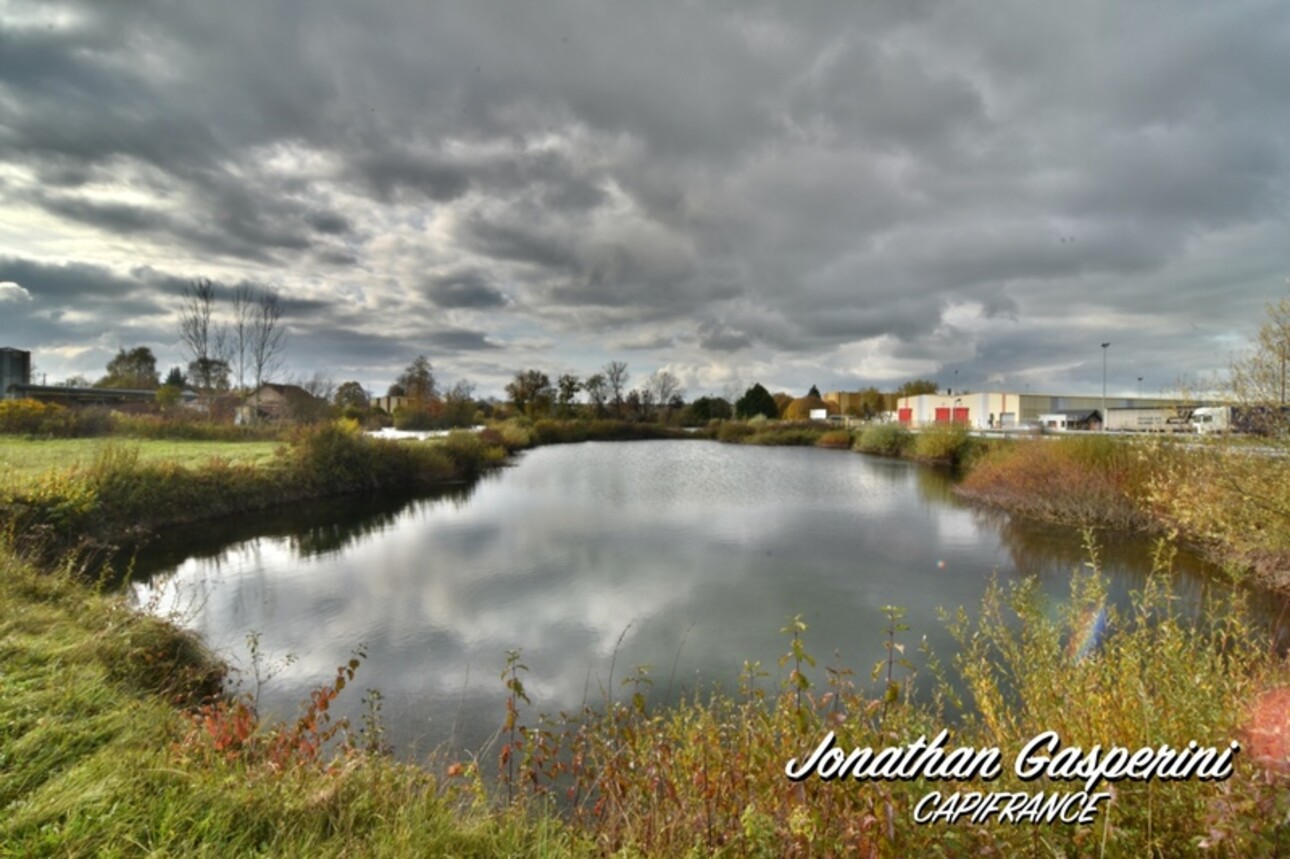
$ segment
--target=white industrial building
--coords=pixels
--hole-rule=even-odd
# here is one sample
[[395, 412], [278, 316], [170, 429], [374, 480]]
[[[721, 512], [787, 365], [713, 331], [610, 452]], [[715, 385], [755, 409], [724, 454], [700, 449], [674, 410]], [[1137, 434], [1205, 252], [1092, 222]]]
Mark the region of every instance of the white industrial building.
[[1182, 416], [1198, 403], [1178, 399], [1130, 397], [1067, 395], [997, 392], [968, 392], [957, 394], [926, 394], [898, 398], [895, 419], [906, 427], [917, 428], [942, 423], [962, 423], [972, 429], [1003, 429], [1039, 425], [1044, 416], [1062, 413], [1097, 412], [1100, 420], [1105, 405], [1106, 414], [1113, 415], [1120, 410], [1134, 410], [1135, 416], [1147, 409], [1158, 414], [1160, 410], [1176, 410]]

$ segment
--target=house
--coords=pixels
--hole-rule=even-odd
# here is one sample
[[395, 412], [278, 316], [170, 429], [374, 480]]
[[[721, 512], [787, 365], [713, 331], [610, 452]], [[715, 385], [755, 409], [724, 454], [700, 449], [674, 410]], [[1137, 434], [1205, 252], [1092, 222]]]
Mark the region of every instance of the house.
[[398, 395], [389, 395], [380, 397], [374, 397], [371, 402], [373, 408], [384, 412], [387, 414], [393, 415], [396, 410], [407, 407], [412, 402], [410, 397]]
[[315, 421], [327, 416], [329, 409], [328, 401], [315, 396], [299, 386], [290, 384], [266, 383], [245, 397], [241, 406], [237, 409], [236, 422], [242, 424], [266, 421], [280, 421], [285, 420], [303, 422]]

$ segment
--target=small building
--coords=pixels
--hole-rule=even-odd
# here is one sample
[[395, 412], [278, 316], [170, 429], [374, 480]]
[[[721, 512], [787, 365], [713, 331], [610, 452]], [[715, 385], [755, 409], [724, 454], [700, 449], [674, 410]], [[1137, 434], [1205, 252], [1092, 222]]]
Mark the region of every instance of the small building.
[[237, 411], [236, 422], [242, 424], [266, 421], [294, 421], [307, 422], [317, 420], [327, 415], [329, 407], [327, 402], [296, 385], [289, 384], [265, 383], [245, 398]]
[[391, 395], [376, 397], [372, 398], [372, 407], [391, 415], [398, 409], [407, 407], [411, 400], [411, 398], [405, 396]]

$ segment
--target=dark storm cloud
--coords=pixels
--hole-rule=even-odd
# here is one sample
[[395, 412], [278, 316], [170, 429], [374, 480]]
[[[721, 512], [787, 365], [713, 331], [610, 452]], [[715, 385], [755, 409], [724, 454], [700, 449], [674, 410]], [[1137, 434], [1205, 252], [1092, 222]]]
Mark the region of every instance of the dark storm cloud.
[[445, 330], [430, 334], [427, 339], [435, 345], [443, 349], [454, 351], [477, 351], [499, 349], [499, 345], [489, 341], [485, 332], [462, 330]]
[[504, 306], [507, 302], [506, 296], [492, 285], [485, 274], [477, 271], [467, 271], [461, 273], [432, 278], [426, 288], [427, 295], [436, 306], [443, 308], [467, 308], [486, 309]]
[[[1175, 332], [1190, 319], [1219, 320], [1229, 338], [1253, 328], [1261, 305], [1284, 281], [1290, 103], [1283, 97], [1290, 9], [1275, 0], [1177, 3], [1163, 16], [1157, 3], [912, 2], [684, 5], [562, 0], [542, 5], [392, 0], [362, 8], [329, 0], [275, 7], [246, 1], [114, 4], [10, 2], [0, 32], [0, 242], [23, 251], [29, 271], [0, 275], [31, 293], [21, 312], [83, 332], [70, 304], [83, 286], [83, 307], [109, 325], [125, 318], [98, 297], [164, 314], [190, 276], [280, 284], [296, 328], [309, 334], [292, 348], [312, 368], [329, 360], [318, 344], [336, 341], [348, 368], [399, 363], [370, 337], [410, 344], [419, 330], [445, 352], [507, 351], [509, 364], [597, 367], [629, 347], [644, 363], [701, 362], [730, 375], [741, 361], [811, 367], [844, 380], [839, 350], [882, 343], [888, 367], [965, 368], [965, 356], [999, 364], [996, 377], [1052, 365], [1045, 342], [1078, 351], [1083, 337], [1134, 341], [1153, 366], [1205, 364]], [[1073, 384], [1101, 378], [1077, 360], [1052, 377]], [[1141, 323], [1155, 309], [1176, 328]]]
[[753, 343], [752, 338], [743, 333], [733, 330], [720, 322], [710, 321], [701, 324], [698, 329], [699, 343], [701, 348], [708, 351], [723, 352], [732, 352], [750, 347]]

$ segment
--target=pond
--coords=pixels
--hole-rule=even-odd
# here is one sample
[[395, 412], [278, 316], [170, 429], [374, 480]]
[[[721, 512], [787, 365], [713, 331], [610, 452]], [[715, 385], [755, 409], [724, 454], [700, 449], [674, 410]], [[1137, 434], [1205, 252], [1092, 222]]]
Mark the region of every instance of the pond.
[[[136, 559], [135, 599], [194, 628], [241, 672], [244, 690], [258, 689], [261, 710], [285, 719], [358, 648], [366, 654], [355, 681], [337, 707], [361, 724], [363, 690], [379, 689], [388, 741], [406, 758], [483, 749], [505, 719], [502, 672], [508, 650], [521, 650], [533, 712], [558, 713], [630, 694], [621, 681], [647, 669], [655, 702], [720, 685], [733, 690], [746, 661], [760, 661], [773, 685], [786, 674], [776, 663], [789, 646], [780, 630], [793, 614], [807, 622], [806, 646], [819, 659], [818, 681], [826, 664], [846, 664], [865, 682], [871, 666], [885, 655], [885, 605], [902, 606], [909, 630], [899, 636], [912, 656], [923, 636], [945, 663], [955, 650], [937, 609], [976, 608], [992, 577], [1004, 583], [1035, 575], [1054, 605], [1069, 594], [1071, 574], [1088, 560], [1078, 533], [984, 514], [955, 499], [948, 474], [935, 468], [840, 451], [742, 446], [695, 440], [580, 444], [539, 448], [477, 482], [428, 497], [341, 499], [191, 527], [148, 546]], [[1151, 545], [1145, 540], [1119, 538], [1103, 543], [1102, 562], [1116, 600], [1141, 587], [1151, 566]], [[1182, 554], [1176, 561], [1176, 591], [1184, 605], [1195, 606], [1215, 583], [1200, 561]], [[1270, 628], [1280, 610], [1271, 597], [1254, 596], [1254, 614]], [[247, 642], [251, 633], [258, 635], [259, 684]]]

